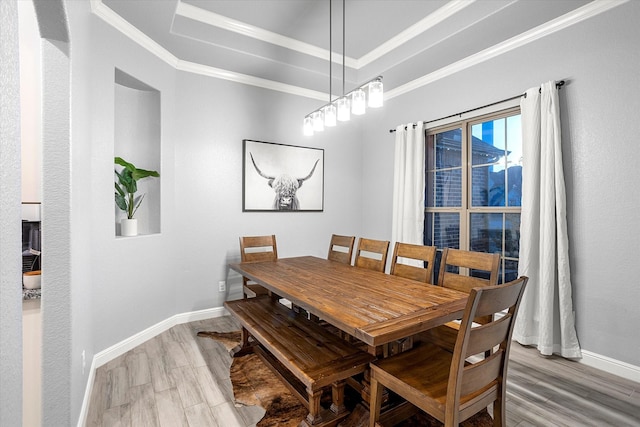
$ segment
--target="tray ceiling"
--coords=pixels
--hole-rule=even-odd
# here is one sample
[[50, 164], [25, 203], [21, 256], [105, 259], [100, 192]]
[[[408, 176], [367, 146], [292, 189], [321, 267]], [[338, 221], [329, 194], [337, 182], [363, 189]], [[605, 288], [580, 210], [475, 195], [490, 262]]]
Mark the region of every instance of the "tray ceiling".
[[[326, 100], [329, 87], [329, 0], [93, 0], [92, 11], [178, 68]], [[567, 0], [345, 0], [345, 91], [378, 75], [384, 75], [385, 91], [391, 94], [409, 90], [422, 82], [452, 73], [470, 63], [479, 61], [568, 26], [615, 6], [615, 2]], [[332, 68], [334, 96], [342, 94], [343, 53], [342, 0], [332, 0]]]

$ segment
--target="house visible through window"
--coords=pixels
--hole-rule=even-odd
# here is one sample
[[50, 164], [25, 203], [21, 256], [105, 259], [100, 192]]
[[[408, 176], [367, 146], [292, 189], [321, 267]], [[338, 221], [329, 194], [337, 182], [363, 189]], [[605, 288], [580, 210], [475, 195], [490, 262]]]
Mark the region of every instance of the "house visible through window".
[[[504, 283], [517, 278], [519, 254], [520, 212], [522, 188], [522, 151], [520, 109], [516, 108], [490, 115], [463, 121], [444, 127], [427, 130], [426, 147], [426, 178], [424, 243], [441, 249], [445, 247], [501, 254], [501, 261], [499, 282]], [[435, 269], [437, 276], [440, 256], [439, 252]], [[471, 271], [472, 276], [480, 273]]]

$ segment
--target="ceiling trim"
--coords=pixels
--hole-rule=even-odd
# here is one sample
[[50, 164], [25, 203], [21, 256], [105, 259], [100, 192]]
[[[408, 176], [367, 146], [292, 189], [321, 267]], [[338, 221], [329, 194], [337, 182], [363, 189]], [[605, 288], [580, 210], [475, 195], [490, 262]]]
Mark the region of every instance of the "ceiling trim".
[[326, 101], [328, 95], [325, 93], [283, 83], [244, 74], [237, 73], [222, 69], [182, 60], [178, 60], [177, 69], [183, 71], [235, 82], [259, 87], [309, 98]]
[[[330, 56], [329, 50], [307, 43], [258, 27], [188, 4], [178, 1], [176, 10], [176, 14], [202, 23], [220, 28], [265, 42], [279, 46], [328, 61]], [[355, 68], [358, 65], [355, 59], [345, 56], [345, 65], [351, 68]], [[333, 58], [340, 56], [333, 52]], [[335, 59], [333, 62], [338, 63]]]
[[477, 0], [455, 0], [448, 3], [416, 23], [359, 58], [357, 61], [357, 69], [361, 68], [389, 53], [398, 47], [431, 28], [440, 23], [474, 3]]
[[[178, 1], [176, 10], [176, 14], [186, 18], [269, 43], [307, 55], [313, 56], [328, 61], [330, 57], [329, 50], [310, 44], [255, 26], [200, 8], [196, 6]], [[454, 15], [475, 2], [477, 0], [453, 0], [408, 28], [357, 59], [345, 55], [345, 65], [358, 70], [385, 55], [424, 32]], [[342, 64], [340, 54], [333, 52], [333, 62]]]
[[221, 79], [268, 89], [319, 100], [327, 100], [328, 94], [296, 86], [217, 68], [182, 60], [178, 58], [112, 10], [100, 0], [91, 0], [91, 9], [94, 14], [135, 42], [145, 49], [177, 70], [195, 73]]
[[[588, 4], [528, 31], [496, 45], [390, 90], [385, 91], [385, 99], [390, 99], [409, 92], [500, 55], [610, 10], [630, 0], [595, 0]], [[319, 100], [327, 100], [328, 94], [274, 81], [181, 60], [146, 35], [107, 6], [100, 0], [90, 0], [91, 11], [97, 16], [148, 51], [178, 70], [204, 75], [212, 77]]]
[[390, 99], [412, 91], [453, 74], [481, 63], [564, 29], [614, 8], [630, 0], [596, 0], [548, 22], [477, 53], [402, 85], [385, 92], [385, 99]]

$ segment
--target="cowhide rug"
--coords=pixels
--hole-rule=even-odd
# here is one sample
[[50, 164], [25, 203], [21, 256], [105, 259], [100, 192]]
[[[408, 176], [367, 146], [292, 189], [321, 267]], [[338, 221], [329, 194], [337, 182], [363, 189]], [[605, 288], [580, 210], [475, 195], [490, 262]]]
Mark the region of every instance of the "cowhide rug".
[[[291, 394], [287, 388], [260, 359], [257, 355], [248, 355], [234, 358], [230, 370], [230, 376], [236, 403], [248, 406], [258, 405], [266, 411], [265, 416], [257, 423], [257, 427], [297, 427], [307, 414], [306, 408]], [[198, 332], [198, 337], [209, 338], [221, 343], [228, 351], [240, 343], [241, 336], [239, 331], [231, 332], [204, 332]], [[441, 427], [443, 424], [426, 414], [421, 412], [397, 425], [397, 427]], [[359, 404], [349, 417], [341, 423], [338, 427], [363, 427], [368, 425], [369, 419], [369, 413]], [[493, 419], [487, 412], [483, 411], [462, 423], [461, 427], [488, 427], [493, 426]]]

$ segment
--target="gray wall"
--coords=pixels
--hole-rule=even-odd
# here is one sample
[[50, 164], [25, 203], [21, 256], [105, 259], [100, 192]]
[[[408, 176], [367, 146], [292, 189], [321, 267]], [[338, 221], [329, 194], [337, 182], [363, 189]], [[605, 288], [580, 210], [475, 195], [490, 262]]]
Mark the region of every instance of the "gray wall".
[[439, 118], [516, 95], [545, 81], [566, 79], [567, 83], [560, 91], [563, 132], [563, 158], [566, 178], [573, 292], [578, 337], [584, 350], [640, 367], [640, 345], [634, 325], [640, 324], [640, 312], [637, 308], [640, 292], [635, 267], [640, 247], [640, 195], [636, 188], [640, 175], [637, 163], [640, 158], [640, 144], [636, 141], [640, 128], [640, 86], [638, 82], [640, 26], [640, 2], [629, 2], [612, 10], [472, 68], [386, 102], [383, 119], [368, 123], [363, 132], [363, 139], [370, 149], [363, 151], [363, 234], [380, 234], [389, 239], [391, 234], [391, 215], [393, 136], [387, 130], [401, 123]]
[[[88, 361], [97, 353], [177, 314], [221, 306], [227, 294], [218, 292], [217, 281], [229, 279], [235, 287], [239, 286], [239, 277], [228, 276], [227, 262], [239, 259], [238, 236], [254, 234], [277, 234], [279, 254], [287, 256], [303, 253], [324, 256], [331, 232], [360, 234], [361, 211], [360, 206], [361, 181], [360, 130], [356, 125], [344, 126], [340, 131], [305, 140], [300, 133], [303, 114], [317, 107], [314, 101], [189, 73], [179, 72], [91, 14], [88, 2], [67, 2], [66, 6], [71, 30], [72, 160], [74, 171], [72, 182], [72, 240], [74, 267], [68, 311], [74, 317], [70, 353], [72, 414], [78, 416], [88, 374], [81, 375], [81, 354], [84, 349]], [[161, 139], [161, 233], [133, 238], [116, 238], [114, 232], [113, 172], [114, 140], [114, 73], [115, 67], [160, 91]], [[242, 138], [325, 148], [325, 210], [321, 213], [242, 213]], [[64, 406], [65, 396], [47, 395], [45, 401]], [[60, 334], [51, 331], [51, 340]]]
[[[54, 293], [58, 299], [43, 299], [43, 310], [57, 313], [45, 327], [46, 343], [58, 342], [62, 350], [42, 357], [50, 361], [43, 382], [57, 378], [52, 370], [71, 371], [66, 384], [45, 389], [45, 420], [77, 419], [88, 376], [81, 373], [80, 353], [85, 350], [88, 361], [97, 353], [178, 313], [220, 306], [226, 294], [217, 292], [217, 282], [229, 278], [226, 263], [238, 259], [238, 235], [276, 233], [281, 256], [304, 254], [324, 256], [332, 232], [379, 238], [390, 238], [393, 137], [387, 130], [401, 123], [436, 118], [509, 97], [550, 79], [567, 79], [562, 96], [573, 281], [578, 335], [584, 349], [640, 367], [640, 353], [632, 326], [640, 321], [635, 305], [640, 295], [631, 267], [639, 245], [637, 238], [640, 224], [636, 214], [640, 201], [633, 188], [639, 173], [633, 164], [640, 151], [633, 138], [638, 132], [639, 89], [637, 81], [640, 4], [634, 1], [482, 64], [388, 101], [382, 109], [308, 139], [301, 136], [301, 117], [318, 106], [316, 101], [177, 71], [89, 13], [89, 2], [66, 2], [71, 40], [71, 80], [70, 211], [66, 213], [70, 230], [70, 253], [61, 259], [72, 266], [69, 282]], [[114, 71], [116, 67], [161, 91], [162, 152], [161, 234], [116, 240], [113, 227]], [[241, 212], [241, 168], [242, 142], [245, 138], [325, 149], [325, 212], [284, 214]], [[5, 298], [4, 284], [16, 274], [2, 267], [2, 304], [16, 309], [20, 303]], [[67, 192], [69, 168], [52, 181], [53, 191]], [[2, 382], [16, 375], [2, 362]], [[44, 162], [58, 151], [45, 147]], [[2, 225], [2, 238], [13, 233]], [[66, 277], [66, 263], [56, 277]], [[18, 199], [18, 188], [8, 193]], [[7, 322], [19, 329], [20, 321]], [[53, 301], [61, 306], [46, 308]]]
[[20, 174], [15, 172], [20, 169], [20, 119], [18, 41], [18, 19], [16, 0], [0, 0], [0, 83], [0, 152], [0, 337], [0, 425], [21, 425], [22, 391], [22, 360], [21, 293], [19, 285], [21, 281], [20, 240], [21, 231], [20, 224]]

